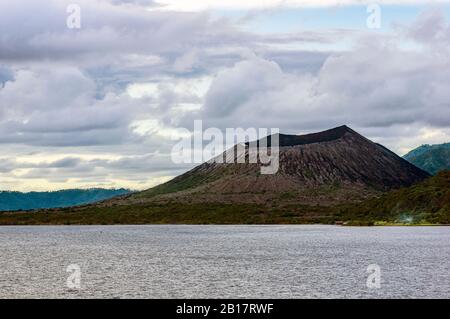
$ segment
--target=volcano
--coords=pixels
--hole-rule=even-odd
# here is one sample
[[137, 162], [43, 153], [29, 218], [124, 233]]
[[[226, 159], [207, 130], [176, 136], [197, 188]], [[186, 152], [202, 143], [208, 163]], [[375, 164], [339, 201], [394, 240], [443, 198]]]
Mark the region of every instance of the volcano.
[[[119, 199], [117, 203], [124, 204], [135, 202], [142, 203], [148, 201], [157, 202], [200, 203], [210, 202], [219, 203], [270, 203], [274, 201], [293, 202], [310, 205], [331, 205], [362, 200], [372, 196], [392, 189], [410, 186], [427, 178], [429, 174], [413, 165], [386, 148], [369, 140], [345, 125], [321, 132], [304, 135], [293, 135], [279, 134], [279, 168], [276, 174], [268, 175], [261, 174], [261, 163], [219, 163], [212, 161], [206, 162], [162, 185]], [[250, 144], [259, 145], [259, 143], [247, 143], [245, 147], [245, 157], [252, 151]], [[274, 136], [267, 138], [269, 149]]]

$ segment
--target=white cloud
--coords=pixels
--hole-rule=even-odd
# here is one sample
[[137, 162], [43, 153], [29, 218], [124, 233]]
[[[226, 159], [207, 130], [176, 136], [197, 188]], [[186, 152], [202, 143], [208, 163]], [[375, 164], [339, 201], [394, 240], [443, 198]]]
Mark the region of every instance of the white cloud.
[[147, 96], [151, 97], [155, 97], [159, 94], [158, 83], [134, 83], [129, 85], [128, 84], [127, 90], [126, 88], [128, 95], [129, 93], [130, 97], [139, 99]]
[[[203, 118], [209, 126], [228, 127], [279, 127], [283, 131], [297, 132], [313, 131], [346, 124], [374, 137], [387, 128], [393, 139], [388, 141], [388, 146], [397, 151], [404, 151], [408, 146], [398, 138], [404, 127], [412, 126], [416, 129], [408, 134], [409, 146], [414, 138], [417, 142], [429, 140], [444, 142], [450, 123], [450, 93], [446, 88], [450, 87], [450, 75], [447, 70], [450, 63], [448, 51], [442, 51], [442, 42], [438, 48], [431, 43], [419, 50], [406, 50], [397, 45], [403, 41], [403, 34], [396, 38], [372, 37], [362, 39], [354, 50], [331, 55], [316, 74], [298, 74], [284, 70], [274, 61], [256, 57], [240, 62], [218, 74], [206, 96], [204, 109], [197, 115]], [[425, 132], [437, 132], [431, 140]]]
[[195, 66], [198, 61], [198, 55], [197, 50], [191, 50], [189, 51], [183, 55], [177, 58], [174, 63], [174, 68], [175, 72], [184, 73], [193, 71], [193, 70]]
[[86, 76], [79, 69], [72, 67], [58, 66], [50, 68], [41, 67], [19, 70], [14, 75], [14, 79], [6, 82], [3, 88], [0, 88], [0, 111], [2, 115], [0, 119], [0, 142], [5, 143], [24, 143], [32, 145], [68, 145], [117, 144], [130, 138], [127, 128], [129, 121], [136, 116], [140, 106], [132, 103], [130, 98], [112, 93], [107, 93], [102, 100], [96, 98], [96, 86], [93, 80]]

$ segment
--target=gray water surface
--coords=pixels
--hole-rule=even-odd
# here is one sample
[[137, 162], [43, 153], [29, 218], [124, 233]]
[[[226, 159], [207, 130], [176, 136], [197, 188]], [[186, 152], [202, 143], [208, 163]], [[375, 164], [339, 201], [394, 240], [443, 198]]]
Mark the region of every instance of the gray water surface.
[[[450, 227], [393, 227], [365, 228], [329, 226], [78, 226], [0, 227], [0, 298], [261, 298], [450, 298]], [[367, 266], [377, 264], [381, 270], [381, 285], [380, 289], [367, 287]], [[66, 268], [73, 264], [79, 265], [81, 274], [81, 289], [68, 289], [67, 279], [71, 274]]]

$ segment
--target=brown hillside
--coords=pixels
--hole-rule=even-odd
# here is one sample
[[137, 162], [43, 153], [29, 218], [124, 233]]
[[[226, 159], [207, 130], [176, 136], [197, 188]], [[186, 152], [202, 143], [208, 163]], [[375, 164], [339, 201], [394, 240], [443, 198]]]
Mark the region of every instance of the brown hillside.
[[[120, 204], [151, 201], [170, 201], [196, 203], [209, 202], [240, 203], [271, 203], [275, 200], [312, 205], [332, 205], [344, 202], [358, 201], [387, 190], [409, 186], [426, 178], [430, 175], [416, 167], [387, 149], [367, 139], [346, 126], [342, 126], [323, 132], [299, 136], [280, 134], [280, 169], [275, 175], [264, 175], [260, 173], [261, 164], [237, 164], [205, 163], [180, 176], [158, 187], [129, 196], [116, 202]], [[246, 156], [256, 148], [246, 145]]]

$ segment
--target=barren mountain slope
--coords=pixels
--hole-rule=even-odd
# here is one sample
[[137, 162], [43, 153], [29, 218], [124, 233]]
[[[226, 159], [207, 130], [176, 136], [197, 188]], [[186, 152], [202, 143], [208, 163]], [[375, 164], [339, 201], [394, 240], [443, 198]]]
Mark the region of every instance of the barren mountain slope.
[[[358, 201], [390, 189], [409, 186], [426, 178], [428, 174], [382, 146], [372, 142], [346, 126], [342, 126], [323, 132], [300, 136], [283, 134], [279, 135], [280, 155], [280, 163], [278, 173], [271, 175], [264, 175], [260, 173], [261, 164], [238, 163], [228, 164], [209, 162], [200, 165], [188, 172], [160, 186], [114, 201], [115, 204], [125, 204], [135, 202], [143, 203], [148, 201], [157, 202], [175, 201], [192, 203], [211, 202], [239, 203], [271, 203], [277, 200], [313, 205], [332, 205], [343, 202]], [[256, 148], [246, 145], [246, 156]]]

